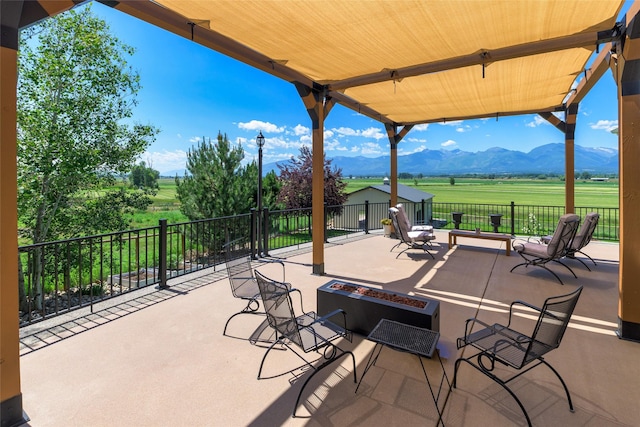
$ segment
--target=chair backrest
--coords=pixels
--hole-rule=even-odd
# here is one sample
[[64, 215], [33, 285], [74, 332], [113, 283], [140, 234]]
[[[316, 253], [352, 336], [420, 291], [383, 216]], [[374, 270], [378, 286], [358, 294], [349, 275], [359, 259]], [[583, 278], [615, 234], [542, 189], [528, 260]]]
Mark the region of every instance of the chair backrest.
[[579, 216], [574, 214], [565, 214], [560, 217], [555, 231], [547, 247], [547, 253], [549, 257], [553, 259], [561, 257], [565, 255], [569, 247], [569, 246], [575, 235], [579, 224]]
[[533, 360], [558, 347], [560, 344], [580, 295], [583, 287], [581, 286], [571, 293], [564, 295], [547, 298], [543, 306], [532, 336], [532, 340], [525, 356], [524, 364]]
[[578, 251], [584, 247], [590, 242], [594, 232], [599, 220], [599, 214], [595, 212], [591, 212], [586, 215], [582, 224], [579, 230], [572, 241], [570, 248], [573, 251]]
[[407, 230], [411, 230], [412, 225], [404, 208], [403, 204], [400, 203], [396, 205], [396, 209], [398, 209], [399, 213], [399, 220], [404, 220], [407, 228]]
[[269, 325], [274, 329], [279, 336], [283, 336], [302, 347], [302, 340], [297, 322], [290, 295], [290, 287], [287, 283], [278, 282], [268, 278], [256, 270], [255, 275], [263, 302]]
[[400, 213], [397, 208], [391, 207], [389, 210], [394, 227], [398, 235], [402, 241], [410, 244], [411, 240], [408, 235], [409, 230], [405, 221], [400, 218]]
[[226, 267], [231, 288], [234, 297], [239, 298], [244, 295], [243, 288], [255, 287], [255, 278], [253, 275], [253, 271], [251, 267], [251, 261], [250, 257], [242, 257], [226, 261]]

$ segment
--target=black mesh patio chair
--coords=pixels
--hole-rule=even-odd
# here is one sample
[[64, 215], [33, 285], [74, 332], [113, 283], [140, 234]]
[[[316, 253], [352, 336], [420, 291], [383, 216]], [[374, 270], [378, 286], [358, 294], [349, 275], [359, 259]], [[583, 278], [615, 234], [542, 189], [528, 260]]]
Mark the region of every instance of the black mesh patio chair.
[[[531, 421], [525, 408], [514, 392], [506, 385], [512, 380], [541, 364], [547, 365], [560, 381], [566, 393], [570, 411], [574, 411], [569, 391], [562, 377], [542, 356], [559, 347], [583, 287], [579, 288], [573, 292], [566, 295], [551, 297], [546, 299], [541, 309], [522, 301], [514, 301], [510, 307], [508, 322], [506, 326], [497, 323], [490, 325], [474, 318], [468, 319], [465, 326], [465, 336], [457, 339], [458, 349], [468, 346], [474, 347], [480, 352], [468, 357], [461, 357], [456, 360], [454, 371], [453, 387], [457, 387], [457, 377], [461, 362], [467, 363], [503, 387], [514, 399], [516, 400], [530, 427]], [[515, 305], [522, 305], [536, 311], [539, 315], [532, 333], [524, 333], [510, 328]], [[500, 378], [494, 371], [496, 362], [519, 371], [507, 379]], [[472, 333], [475, 325], [479, 325], [484, 328]]]
[[552, 261], [561, 265], [570, 271], [575, 279], [577, 277], [571, 268], [559, 260], [567, 255], [570, 244], [575, 236], [579, 223], [579, 217], [574, 214], [565, 214], [560, 217], [554, 233], [548, 245], [541, 242], [521, 241], [514, 241], [513, 248], [525, 261], [513, 267], [510, 272], [521, 266], [537, 266], [543, 268], [549, 272], [563, 285], [565, 285], [557, 274], [547, 267], [547, 263]]
[[432, 230], [410, 231], [404, 217], [400, 218], [400, 213], [397, 208], [391, 207], [389, 211], [397, 236], [401, 241], [390, 249], [392, 250], [404, 244], [407, 246], [404, 250], [397, 254], [396, 259], [403, 253], [411, 249], [421, 249], [435, 259], [435, 257], [427, 249], [432, 246], [430, 242], [436, 238]]
[[[342, 316], [342, 324], [346, 325], [346, 313], [342, 310], [336, 310], [322, 317], [318, 317], [314, 311], [307, 312], [297, 316], [294, 310], [291, 295], [295, 292], [302, 296], [297, 289], [292, 289], [289, 284], [275, 281], [268, 278], [256, 271], [255, 273], [269, 324], [274, 330], [276, 334], [276, 339], [264, 354], [259, 368], [258, 379], [272, 378], [293, 372], [293, 370], [268, 377], [263, 377], [262, 372], [265, 361], [272, 348], [278, 344], [282, 344], [303, 360], [305, 365], [312, 369], [313, 373], [307, 377], [299, 391], [293, 411], [294, 418], [301, 396], [306, 386], [313, 376], [325, 367], [344, 356], [350, 355], [353, 363], [354, 384], [356, 381], [356, 369], [355, 358], [352, 352], [343, 350], [333, 343], [334, 339], [345, 338], [351, 341], [351, 332], [329, 320], [334, 316]], [[294, 346], [299, 348], [305, 353], [316, 352], [322, 356], [323, 360], [319, 366], [315, 366], [295, 350]]]
[[[260, 307], [260, 291], [252, 267], [252, 260], [250, 255], [233, 258], [228, 243], [225, 247], [225, 263], [229, 281], [233, 297], [246, 301], [246, 306], [240, 311], [235, 313], [229, 317], [225, 324], [223, 335], [227, 336], [227, 328], [231, 320], [237, 316], [243, 314], [265, 315], [264, 312], [258, 311]], [[255, 262], [270, 263], [275, 262], [281, 264], [282, 270], [283, 282], [285, 279], [285, 271], [284, 262], [277, 260], [258, 260]]]

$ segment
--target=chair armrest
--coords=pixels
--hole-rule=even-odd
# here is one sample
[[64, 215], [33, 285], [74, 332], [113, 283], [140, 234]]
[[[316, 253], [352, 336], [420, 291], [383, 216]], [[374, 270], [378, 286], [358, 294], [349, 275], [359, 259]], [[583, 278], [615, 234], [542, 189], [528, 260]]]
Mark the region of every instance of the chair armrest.
[[257, 261], [261, 263], [276, 263], [281, 264], [282, 268], [282, 283], [286, 282], [285, 273], [285, 267], [284, 262], [278, 259], [267, 259], [259, 258]]
[[487, 328], [489, 328], [492, 326], [476, 318], [468, 318], [465, 322], [465, 329], [464, 338], [457, 338], [457, 348], [459, 349], [471, 343], [466, 340], [472, 333], [473, 328], [476, 323]]
[[294, 292], [298, 294], [298, 297], [300, 305], [300, 313], [303, 314], [307, 314], [304, 310], [303, 304], [302, 295], [300, 290], [296, 288], [291, 288], [291, 284], [287, 283], [285, 285], [290, 289], [286, 292], [290, 295]]
[[316, 321], [328, 320], [333, 317], [334, 317], [339, 314], [341, 314], [345, 331], [349, 330], [348, 329], [347, 324], [347, 319], [346, 315], [347, 313], [342, 309], [337, 309], [333, 311], [317, 319], [319, 320]]
[[509, 317], [507, 327], [509, 327], [511, 323], [513, 312], [513, 307], [516, 305], [521, 305], [532, 309], [538, 312], [541, 312], [541, 308], [538, 307], [524, 301], [520, 300], [515, 300], [517, 301], [513, 301], [510, 305], [509, 313]]

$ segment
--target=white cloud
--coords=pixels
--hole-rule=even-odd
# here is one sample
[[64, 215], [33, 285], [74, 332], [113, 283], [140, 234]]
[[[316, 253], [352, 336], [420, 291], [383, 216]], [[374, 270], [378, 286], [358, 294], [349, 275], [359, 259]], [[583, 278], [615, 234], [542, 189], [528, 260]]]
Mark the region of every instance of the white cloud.
[[324, 133], [324, 137], [325, 139], [332, 138], [334, 136], [334, 132], [331, 130], [325, 130]]
[[429, 125], [430, 124], [418, 124], [420, 125], [415, 125], [412, 129], [412, 131], [426, 131]]
[[377, 155], [386, 154], [386, 153], [382, 146], [379, 144], [371, 142], [366, 142], [361, 145], [360, 148], [359, 152], [364, 155]]
[[598, 122], [594, 124], [590, 124], [591, 129], [601, 130], [605, 130], [609, 132], [610, 132], [615, 129], [618, 128], [618, 120], [599, 120]]
[[545, 124], [549, 124], [549, 122], [540, 116], [539, 115], [535, 115], [534, 117], [533, 115], [533, 121], [526, 123], [525, 126], [528, 127], [534, 128], [541, 125]]
[[334, 128], [333, 131], [341, 136], [357, 136], [359, 133], [355, 130], [351, 128], [343, 127], [339, 127], [341, 128]]
[[406, 138], [406, 141], [409, 142], [426, 143], [427, 141], [427, 139], [423, 138], [417, 138], [413, 137], [415, 138]]
[[340, 127], [338, 128], [333, 128], [331, 131], [335, 132], [339, 136], [358, 136], [368, 138], [372, 138], [376, 140], [379, 140], [385, 137], [385, 134], [377, 128], [373, 127], [362, 130], [358, 130], [346, 127]]
[[455, 141], [451, 140], [448, 140], [442, 143], [441, 144], [442, 147], [448, 147], [453, 146], [457, 144]]
[[398, 149], [399, 153], [400, 154], [405, 155], [423, 151], [428, 148], [425, 146], [427, 145], [421, 145], [419, 146], [408, 150], [401, 148]]
[[310, 133], [310, 129], [309, 128], [299, 124], [293, 128], [293, 131], [296, 136], [307, 135]]
[[174, 170], [185, 168], [187, 157], [187, 153], [182, 150], [169, 151], [165, 150], [161, 152], [146, 152], [141, 156], [141, 160], [143, 160], [154, 169], [162, 173]]
[[385, 137], [385, 134], [381, 132], [378, 128], [371, 127], [362, 131], [361, 132], [361, 136], [369, 138], [373, 138], [377, 140], [381, 139]]
[[271, 123], [256, 120], [252, 120], [249, 122], [242, 122], [238, 123], [238, 128], [249, 131], [262, 131], [265, 133], [281, 133], [285, 131], [285, 127], [279, 127]]
[[456, 132], [462, 133], [467, 132], [472, 130], [471, 126], [467, 125], [463, 126], [460, 126], [456, 128]]
[[202, 139], [202, 137], [197, 136], [189, 138], [189, 142], [193, 143], [197, 143], [201, 141]]
[[454, 126], [456, 127], [462, 125], [463, 121], [461, 120], [454, 120], [456, 121], [441, 122], [437, 123], [440, 125], [445, 126]]

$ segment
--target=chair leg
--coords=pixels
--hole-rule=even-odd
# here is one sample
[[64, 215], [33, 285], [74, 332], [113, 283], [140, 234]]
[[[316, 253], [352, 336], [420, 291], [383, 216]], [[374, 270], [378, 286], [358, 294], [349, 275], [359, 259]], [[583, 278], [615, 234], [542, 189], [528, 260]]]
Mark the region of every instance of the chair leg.
[[579, 258], [575, 256], [575, 253], [580, 253], [590, 259], [594, 266], [597, 266], [597, 264], [590, 256], [585, 253], [581, 251], [577, 251], [569, 256], [568, 254], [567, 258], [574, 259], [578, 261], [584, 265], [590, 272], [591, 270], [587, 264], [582, 260]]
[[578, 278], [577, 277], [574, 272], [570, 267], [559, 260], [555, 259], [553, 261], [565, 267], [566, 268], [573, 274], [574, 278]]
[[[495, 375], [482, 368], [469, 360], [471, 358], [458, 358], [455, 363], [453, 385], [454, 388], [456, 388], [457, 376], [457, 370], [458, 372], [460, 362], [464, 361], [465, 362], [494, 381], [495, 382], [503, 387], [514, 399], [519, 406], [526, 419], [528, 426], [532, 427], [532, 424], [527, 412], [522, 403], [512, 390], [508, 387], [504, 381]], [[471, 357], [479, 357], [482, 353], [478, 354]]]
[[324, 362], [318, 367], [312, 367], [315, 371], [309, 375], [303, 384], [298, 394], [293, 411], [292, 415], [295, 419], [297, 410], [303, 392], [306, 386], [309, 382], [314, 376], [316, 374], [325, 367], [344, 356], [349, 355], [351, 356], [353, 364], [354, 383], [358, 382], [357, 381], [355, 358], [351, 351], [345, 351], [336, 347], [334, 348], [337, 349], [341, 352], [339, 355], [335, 356], [335, 354], [329, 359]]
[[[267, 379], [274, 378], [278, 376], [285, 375], [283, 374], [285, 373], [270, 377], [263, 377], [261, 376], [263, 367], [264, 364], [268, 354], [276, 345], [280, 343], [290, 349], [290, 348], [286, 343], [282, 337], [277, 339], [267, 348], [267, 349], [261, 361], [257, 378], [258, 380], [263, 379]], [[293, 352], [297, 354], [295, 351]]]
[[559, 281], [561, 285], [565, 285], [564, 284], [558, 275], [543, 264], [536, 264], [529, 262], [525, 262], [518, 264], [511, 269], [510, 272], [512, 272], [518, 267], [525, 265], [526, 268], [530, 265], [537, 266], [542, 268], [549, 272]]
[[[223, 336], [227, 336], [226, 332], [228, 325], [233, 318], [239, 315], [244, 314], [252, 314], [263, 315], [267, 314], [263, 312], [258, 312], [259, 306], [259, 301], [254, 298], [249, 300], [245, 308], [229, 317], [225, 324], [223, 331]], [[253, 305], [255, 302], [255, 308]]]
[[585, 256], [590, 259], [592, 263], [597, 266], [597, 264], [594, 259], [587, 254], [581, 251], [578, 251], [575, 253], [579, 253]]
[[569, 406], [570, 412], [575, 412], [572, 402], [571, 398], [570, 393], [566, 384], [563, 379], [557, 371], [547, 362], [542, 358], [537, 359], [548, 367], [556, 376], [559, 380], [564, 388]]

